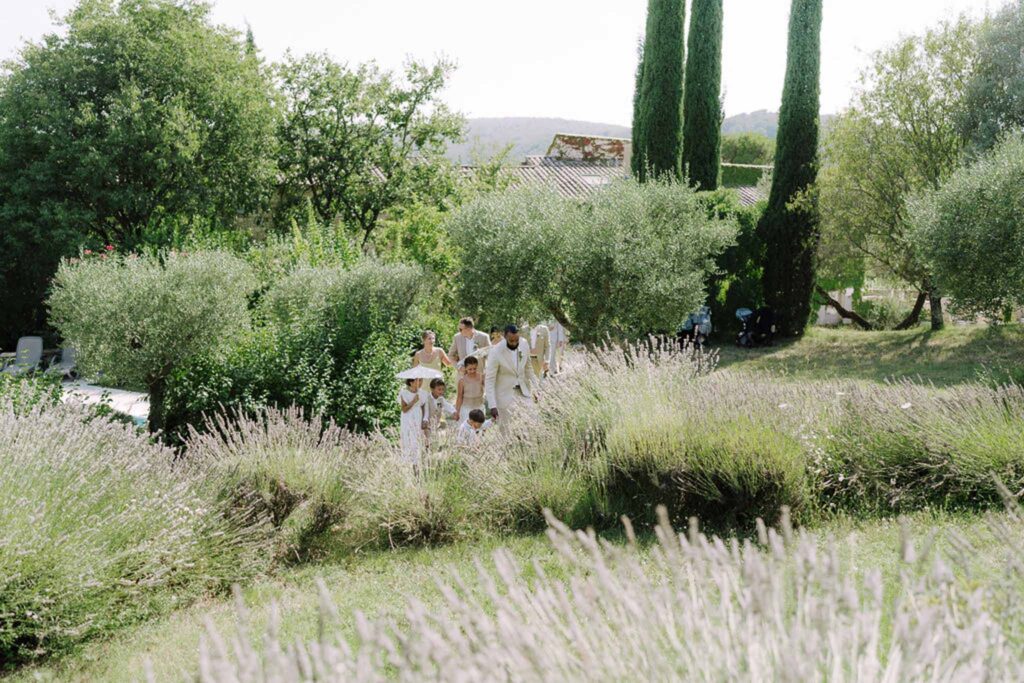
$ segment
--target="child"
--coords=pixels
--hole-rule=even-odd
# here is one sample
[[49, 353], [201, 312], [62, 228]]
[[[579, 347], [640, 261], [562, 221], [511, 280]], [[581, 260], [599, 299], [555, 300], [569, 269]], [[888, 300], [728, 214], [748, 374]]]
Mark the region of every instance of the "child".
[[459, 380], [457, 390], [455, 409], [461, 422], [465, 422], [471, 410], [484, 408], [484, 378], [479, 366], [477, 357], [471, 356], [465, 360], [463, 376]]
[[405, 388], [401, 390], [398, 399], [401, 409], [400, 432], [400, 440], [403, 457], [414, 464], [418, 464], [423, 449], [425, 432], [428, 428], [429, 406], [430, 397], [421, 387], [422, 379], [407, 379]]
[[455, 420], [459, 417], [456, 409], [445, 397], [446, 384], [444, 380], [440, 378], [436, 378], [430, 381], [430, 388], [431, 392], [429, 413], [430, 425], [431, 430], [436, 429], [443, 425], [444, 419]]
[[460, 424], [456, 437], [456, 443], [460, 445], [475, 446], [480, 444], [482, 433], [492, 425], [492, 421], [485, 418], [484, 413], [482, 409], [473, 409], [469, 413], [466, 421]]

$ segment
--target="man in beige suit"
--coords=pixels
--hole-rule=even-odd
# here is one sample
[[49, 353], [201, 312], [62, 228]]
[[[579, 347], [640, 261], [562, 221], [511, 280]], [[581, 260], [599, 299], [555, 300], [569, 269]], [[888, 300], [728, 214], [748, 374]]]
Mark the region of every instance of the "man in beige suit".
[[448, 355], [449, 359], [458, 367], [461, 373], [466, 358], [480, 350], [490, 346], [490, 339], [486, 333], [476, 330], [474, 320], [470, 317], [464, 317], [459, 322], [458, 331], [453, 340]]
[[550, 329], [542, 323], [532, 327], [529, 323], [524, 323], [520, 328], [520, 336], [528, 341], [530, 349], [530, 360], [533, 367], [535, 377], [539, 380], [546, 376], [549, 368], [550, 342]]
[[485, 393], [491, 418], [497, 420], [499, 425], [507, 428], [509, 419], [514, 419], [516, 405], [536, 397], [536, 379], [530, 359], [530, 348], [521, 338], [518, 328], [513, 324], [506, 328], [505, 339], [490, 349], [485, 374]]

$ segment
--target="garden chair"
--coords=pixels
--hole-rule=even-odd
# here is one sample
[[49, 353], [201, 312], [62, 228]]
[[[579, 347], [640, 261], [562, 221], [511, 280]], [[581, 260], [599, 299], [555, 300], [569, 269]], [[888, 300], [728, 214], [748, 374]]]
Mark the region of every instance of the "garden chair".
[[76, 350], [72, 347], [64, 347], [59, 356], [55, 356], [51, 361], [48, 372], [60, 373], [63, 378], [73, 379], [77, 373], [76, 364]]
[[37, 370], [41, 361], [43, 346], [42, 338], [37, 336], [28, 336], [19, 338], [14, 359], [0, 371], [7, 375], [20, 376]]

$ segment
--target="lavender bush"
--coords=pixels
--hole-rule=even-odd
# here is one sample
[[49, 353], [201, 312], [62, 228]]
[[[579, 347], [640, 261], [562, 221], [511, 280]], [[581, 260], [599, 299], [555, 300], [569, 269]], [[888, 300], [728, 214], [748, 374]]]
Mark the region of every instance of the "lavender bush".
[[794, 532], [784, 514], [779, 533], [758, 522], [758, 541], [710, 538], [691, 528], [689, 534], [676, 534], [662, 508], [656, 547], [646, 553], [601, 542], [592, 533], [574, 532], [552, 518], [549, 536], [564, 559], [576, 567], [568, 581], [551, 578], [538, 569], [534, 579], [505, 552], [495, 553], [493, 568], [479, 568], [483, 592], [467, 590], [456, 574], [445, 582], [443, 608], [430, 610], [412, 600], [405, 611], [407, 625], [355, 615], [357, 637], [350, 643], [337, 634], [338, 615], [322, 585], [320, 638], [314, 642], [284, 642], [277, 634], [275, 617], [258, 647], [246, 627], [246, 611], [240, 604], [238, 633], [227, 642], [212, 626], [199, 655], [199, 680], [205, 683], [281, 681], [608, 681], [631, 680], [698, 681], [951, 681], [1020, 680], [1024, 673], [1024, 570], [1020, 512], [1012, 511], [1009, 524], [993, 519], [993, 531], [1008, 549], [1004, 575], [993, 582], [978, 583], [970, 572], [971, 544], [957, 538], [946, 555], [929, 552], [930, 541], [905, 536], [899, 553], [903, 564], [892, 596], [886, 595], [879, 569], [860, 570], [842, 562], [837, 538], [821, 542], [810, 534]]
[[0, 661], [7, 665], [51, 654], [117, 627], [169, 610], [204, 592], [220, 590], [265, 568], [263, 535], [257, 522], [247, 523], [219, 511], [205, 477], [195, 468], [173, 461], [173, 452], [150, 442], [130, 426], [106, 421], [83, 407], [40, 405], [23, 411], [9, 400], [0, 402]]

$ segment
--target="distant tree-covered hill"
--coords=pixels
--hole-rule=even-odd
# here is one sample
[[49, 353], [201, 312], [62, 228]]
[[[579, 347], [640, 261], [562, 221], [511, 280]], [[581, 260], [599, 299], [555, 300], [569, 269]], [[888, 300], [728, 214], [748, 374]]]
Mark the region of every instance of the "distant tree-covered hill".
[[[630, 138], [630, 128], [622, 125], [544, 117], [496, 117], [492, 118], [471, 118], [467, 120], [467, 133], [464, 142], [449, 146], [448, 157], [463, 163], [471, 163], [477, 158], [489, 158], [508, 145], [513, 145], [506, 160], [511, 163], [519, 163], [525, 156], [545, 153], [555, 133], [561, 132], [591, 135]], [[757, 132], [774, 140], [777, 131], [778, 113], [761, 110], [732, 116], [725, 119], [722, 129], [725, 134], [748, 132]], [[826, 114], [822, 119], [825, 125], [832, 116]]]

